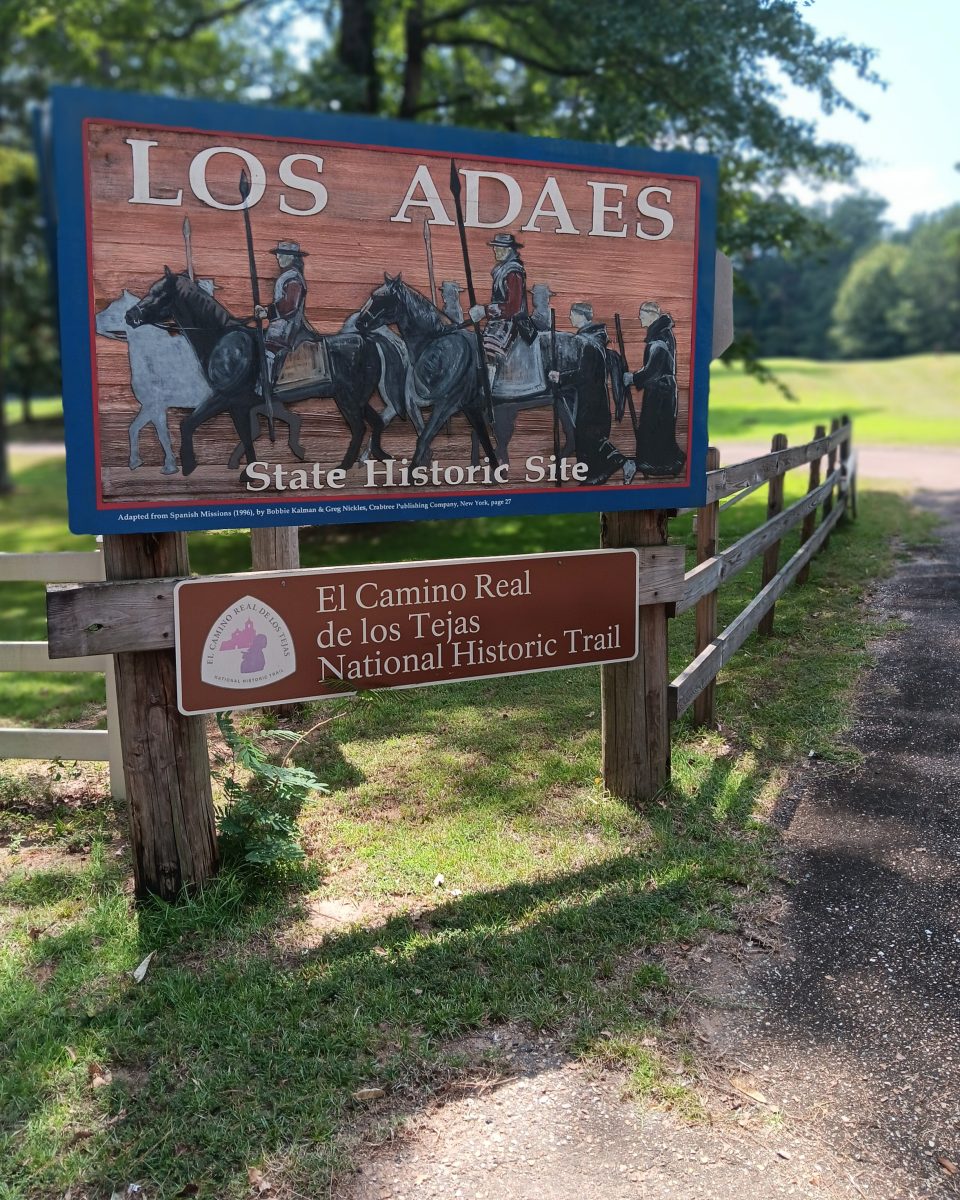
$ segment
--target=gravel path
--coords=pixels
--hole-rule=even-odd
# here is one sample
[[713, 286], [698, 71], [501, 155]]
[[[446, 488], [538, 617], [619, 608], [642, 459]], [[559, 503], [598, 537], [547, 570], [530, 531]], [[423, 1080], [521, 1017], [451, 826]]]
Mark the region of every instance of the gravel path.
[[573, 1063], [553, 1045], [508, 1030], [472, 1040], [477, 1058], [494, 1050], [496, 1067], [479, 1070], [464, 1087], [410, 1116], [390, 1144], [370, 1149], [357, 1174], [341, 1180], [333, 1193], [344, 1200], [664, 1200], [683, 1197], [753, 1200], [784, 1196], [840, 1200], [931, 1200], [960, 1194], [960, 758], [960, 493], [926, 493], [920, 500], [943, 516], [943, 541], [907, 563], [876, 594], [881, 615], [904, 624], [876, 646], [876, 667], [863, 679], [852, 740], [866, 755], [862, 768], [844, 771], [813, 760], [794, 774], [778, 817], [784, 829], [788, 886], [745, 917], [742, 932], [695, 947], [668, 964], [672, 979], [688, 995], [684, 1005], [710, 1120], [692, 1125], [624, 1098], [624, 1079]]

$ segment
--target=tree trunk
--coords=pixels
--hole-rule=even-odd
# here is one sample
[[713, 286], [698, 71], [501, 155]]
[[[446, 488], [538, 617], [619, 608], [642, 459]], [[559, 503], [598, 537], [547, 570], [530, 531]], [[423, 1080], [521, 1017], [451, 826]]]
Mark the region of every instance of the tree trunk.
[[407, 12], [405, 24], [405, 45], [406, 57], [404, 69], [404, 89], [399, 114], [401, 118], [412, 119], [416, 116], [422, 91], [425, 44], [423, 25], [423, 0], [416, 0]]
[[380, 83], [375, 60], [375, 27], [374, 10], [376, 0], [341, 0], [341, 16], [339, 54], [340, 63], [360, 82], [359, 96], [353, 106], [357, 111], [375, 113], [379, 111], [380, 95]]

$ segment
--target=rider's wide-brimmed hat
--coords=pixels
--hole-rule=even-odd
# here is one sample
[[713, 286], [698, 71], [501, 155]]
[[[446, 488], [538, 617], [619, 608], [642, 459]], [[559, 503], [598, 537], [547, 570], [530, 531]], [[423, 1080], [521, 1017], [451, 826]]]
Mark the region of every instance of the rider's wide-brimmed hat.
[[277, 244], [270, 252], [274, 254], [285, 254], [303, 257], [308, 256], [309, 252], [303, 250], [298, 242], [289, 240], [278, 240]]
[[487, 244], [495, 247], [500, 246], [515, 250], [522, 248], [524, 244], [519, 242], [512, 233], [498, 233]]

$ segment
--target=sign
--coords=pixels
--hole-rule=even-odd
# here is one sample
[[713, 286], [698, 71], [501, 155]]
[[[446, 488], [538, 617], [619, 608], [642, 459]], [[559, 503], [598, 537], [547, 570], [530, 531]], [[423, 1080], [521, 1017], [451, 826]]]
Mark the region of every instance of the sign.
[[186, 715], [344, 695], [363, 689], [399, 688], [630, 660], [637, 655], [639, 554], [635, 549], [622, 549], [479, 559], [468, 559], [211, 577], [179, 582], [174, 593], [179, 709]]
[[716, 163], [707, 157], [458, 130], [365, 118], [286, 112], [65, 89], [55, 92], [53, 117], [70, 522], [74, 532], [105, 533], [690, 506], [703, 502], [714, 279]]

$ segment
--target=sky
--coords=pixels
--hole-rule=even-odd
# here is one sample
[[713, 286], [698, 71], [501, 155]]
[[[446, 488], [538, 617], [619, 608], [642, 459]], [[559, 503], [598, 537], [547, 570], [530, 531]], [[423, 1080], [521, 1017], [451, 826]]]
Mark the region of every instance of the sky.
[[[872, 118], [866, 124], [847, 112], [824, 116], [812, 96], [790, 88], [785, 106], [793, 114], [816, 120], [822, 137], [851, 143], [866, 162], [857, 175], [863, 187], [888, 199], [887, 219], [902, 228], [918, 213], [935, 211], [960, 201], [960, 171], [953, 169], [960, 157], [960, 2], [951, 0], [845, 0], [815, 0], [806, 8], [805, 17], [823, 36], [843, 37], [876, 50], [875, 70], [888, 84], [886, 91], [858, 80], [853, 71], [838, 71], [836, 77], [842, 91]], [[835, 189], [821, 193], [827, 200], [838, 193]]]

